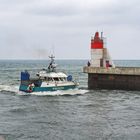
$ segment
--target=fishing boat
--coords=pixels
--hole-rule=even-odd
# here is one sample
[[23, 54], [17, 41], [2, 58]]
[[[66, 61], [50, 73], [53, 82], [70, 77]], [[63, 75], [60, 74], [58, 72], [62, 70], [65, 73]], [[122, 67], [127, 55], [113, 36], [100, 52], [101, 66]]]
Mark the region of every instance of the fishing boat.
[[48, 69], [43, 69], [36, 73], [36, 78], [31, 78], [30, 73], [26, 70], [23, 72], [21, 72], [21, 78], [19, 90], [22, 91], [29, 93], [34, 92], [50, 91], [63, 90], [73, 89], [77, 87], [79, 83], [74, 80], [73, 79], [72, 75], [68, 75], [63, 72], [59, 71], [58, 72], [56, 68], [57, 66], [54, 60], [55, 57], [52, 55], [48, 57], [51, 59], [51, 60], [47, 68]]

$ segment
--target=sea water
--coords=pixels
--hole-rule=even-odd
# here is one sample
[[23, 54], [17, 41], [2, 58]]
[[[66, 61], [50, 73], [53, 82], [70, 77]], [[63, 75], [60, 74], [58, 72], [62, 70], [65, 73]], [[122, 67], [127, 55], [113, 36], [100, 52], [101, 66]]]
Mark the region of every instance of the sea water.
[[[0, 63], [0, 139], [13, 140], [113, 140], [140, 140], [140, 91], [111, 90], [88, 90], [87, 81], [87, 74], [82, 73], [82, 68], [86, 65], [87, 61], [85, 60], [57, 60], [58, 68], [75, 77], [79, 82], [79, 88], [65, 91], [45, 92], [33, 93], [29, 95], [23, 92], [19, 92], [20, 76], [20, 72], [26, 70], [30, 72], [32, 77], [42, 68], [46, 68], [49, 62], [45, 60], [1, 60]], [[115, 64], [119, 66], [133, 66], [140, 67], [140, 61], [134, 61], [115, 61]]]

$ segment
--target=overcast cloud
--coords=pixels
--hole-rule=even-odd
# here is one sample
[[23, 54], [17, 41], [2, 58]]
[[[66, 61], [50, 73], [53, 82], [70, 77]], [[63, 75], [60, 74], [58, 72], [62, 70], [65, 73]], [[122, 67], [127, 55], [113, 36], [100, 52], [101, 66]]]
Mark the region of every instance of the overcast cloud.
[[107, 45], [106, 45], [110, 52], [113, 59], [140, 59], [140, 47], [139, 43], [140, 19], [139, 13], [140, 13], [140, 0], [133, 0], [129, 1], [123, 0], [100, 0], [96, 1], [92, 0], [0, 0], [0, 49], [1, 47], [0, 55], [0, 59], [46, 59], [50, 53], [55, 53], [56, 58], [61, 59], [90, 59], [90, 41], [91, 37], [96, 31], [103, 32], [105, 37], [107, 37]]

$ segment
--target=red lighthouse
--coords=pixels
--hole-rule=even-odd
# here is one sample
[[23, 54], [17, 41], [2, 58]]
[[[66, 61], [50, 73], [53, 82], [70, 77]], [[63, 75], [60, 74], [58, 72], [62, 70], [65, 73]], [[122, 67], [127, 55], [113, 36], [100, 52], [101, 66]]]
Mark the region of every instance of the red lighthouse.
[[114, 65], [108, 52], [107, 48], [103, 47], [105, 46], [104, 44], [103, 33], [101, 33], [101, 37], [100, 37], [98, 32], [96, 32], [94, 38], [91, 39], [91, 66], [96, 67], [106, 67], [113, 66], [114, 68]]
[[91, 39], [91, 49], [103, 49], [103, 42], [102, 35], [100, 39], [99, 34], [100, 33], [96, 32], [94, 37], [95, 38]]

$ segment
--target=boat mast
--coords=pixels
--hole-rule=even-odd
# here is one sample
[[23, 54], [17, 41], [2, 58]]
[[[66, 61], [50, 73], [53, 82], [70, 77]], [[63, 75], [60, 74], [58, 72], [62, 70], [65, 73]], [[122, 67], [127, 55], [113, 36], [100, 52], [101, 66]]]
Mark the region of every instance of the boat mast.
[[52, 55], [48, 57], [51, 59], [51, 60], [48, 67], [49, 72], [55, 72], [56, 64], [55, 66], [55, 61], [54, 60], [55, 56]]

